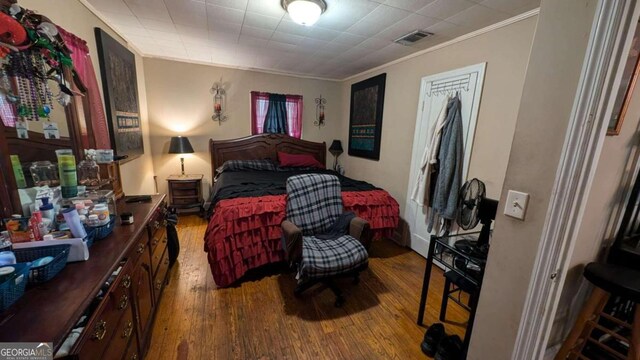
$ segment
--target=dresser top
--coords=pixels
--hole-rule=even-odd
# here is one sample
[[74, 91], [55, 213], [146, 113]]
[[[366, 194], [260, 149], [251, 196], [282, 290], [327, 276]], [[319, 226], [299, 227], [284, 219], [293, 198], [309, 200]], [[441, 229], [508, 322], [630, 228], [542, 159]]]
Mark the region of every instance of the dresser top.
[[204, 175], [200, 174], [187, 174], [183, 175], [171, 175], [166, 179], [169, 181], [193, 181], [202, 180]]
[[136, 223], [129, 225], [121, 225], [119, 217], [116, 221], [116, 226], [110, 236], [104, 239], [95, 241], [89, 251], [90, 257], [88, 261], [70, 263], [55, 277], [49, 281], [27, 289], [23, 297], [3, 313], [0, 313], [0, 339], [4, 342], [53, 342], [55, 350], [59, 348], [67, 335], [98, 293], [101, 287], [113, 272], [144, 230], [154, 212], [164, 199], [166, 195], [153, 195], [151, 202], [126, 204], [122, 199], [117, 202], [118, 213], [132, 212]]

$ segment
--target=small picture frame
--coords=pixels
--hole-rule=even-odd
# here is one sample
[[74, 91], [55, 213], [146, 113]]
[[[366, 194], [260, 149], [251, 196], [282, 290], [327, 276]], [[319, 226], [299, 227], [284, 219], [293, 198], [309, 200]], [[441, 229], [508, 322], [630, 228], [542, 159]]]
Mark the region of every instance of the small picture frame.
[[17, 133], [17, 137], [20, 139], [28, 139], [29, 137], [28, 130], [28, 125], [27, 121], [23, 120], [18, 120], [15, 125]]
[[60, 139], [60, 135], [57, 122], [46, 121], [44, 122], [43, 123], [43, 132], [45, 139]]

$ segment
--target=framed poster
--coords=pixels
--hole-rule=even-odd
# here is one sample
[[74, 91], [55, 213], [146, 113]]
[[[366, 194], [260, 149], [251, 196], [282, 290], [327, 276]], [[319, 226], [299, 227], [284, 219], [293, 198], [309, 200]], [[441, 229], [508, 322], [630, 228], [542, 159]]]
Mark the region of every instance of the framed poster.
[[127, 49], [100, 28], [95, 29], [103, 87], [107, 120], [110, 134], [111, 144], [116, 156], [128, 156], [123, 162], [132, 160], [144, 153], [138, 95], [135, 56]]
[[607, 131], [607, 135], [619, 135], [638, 77], [640, 69], [640, 26], [636, 26], [634, 35], [630, 49], [626, 59], [620, 86], [615, 94], [613, 111], [609, 123]]
[[386, 73], [379, 75], [354, 84], [351, 89], [349, 136], [348, 155], [366, 158], [375, 160], [379, 160], [383, 112], [385, 91]]

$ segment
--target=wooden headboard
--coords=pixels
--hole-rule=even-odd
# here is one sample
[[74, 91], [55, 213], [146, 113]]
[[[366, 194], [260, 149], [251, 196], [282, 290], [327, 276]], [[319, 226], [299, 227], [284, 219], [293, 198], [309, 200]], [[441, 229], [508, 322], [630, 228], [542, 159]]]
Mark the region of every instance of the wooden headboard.
[[303, 140], [280, 134], [260, 134], [241, 138], [228, 140], [216, 140], [210, 139], [211, 170], [213, 179], [215, 176], [215, 170], [228, 160], [242, 160], [269, 159], [277, 161], [277, 152], [280, 151], [295, 154], [309, 154], [313, 156], [320, 162], [326, 165], [326, 142], [319, 143]]

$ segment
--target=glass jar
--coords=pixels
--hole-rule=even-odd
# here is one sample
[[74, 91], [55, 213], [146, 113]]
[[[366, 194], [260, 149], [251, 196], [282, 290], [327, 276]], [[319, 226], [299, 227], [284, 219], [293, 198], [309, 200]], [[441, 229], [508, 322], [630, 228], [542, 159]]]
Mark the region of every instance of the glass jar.
[[60, 182], [58, 174], [58, 169], [57, 165], [49, 161], [37, 161], [32, 163], [29, 169], [35, 186], [43, 186], [56, 187], [60, 185]]
[[98, 164], [93, 160], [89, 159], [85, 159], [79, 163], [77, 167], [78, 175], [78, 184], [83, 186], [90, 187], [96, 187], [100, 185], [100, 170]]

